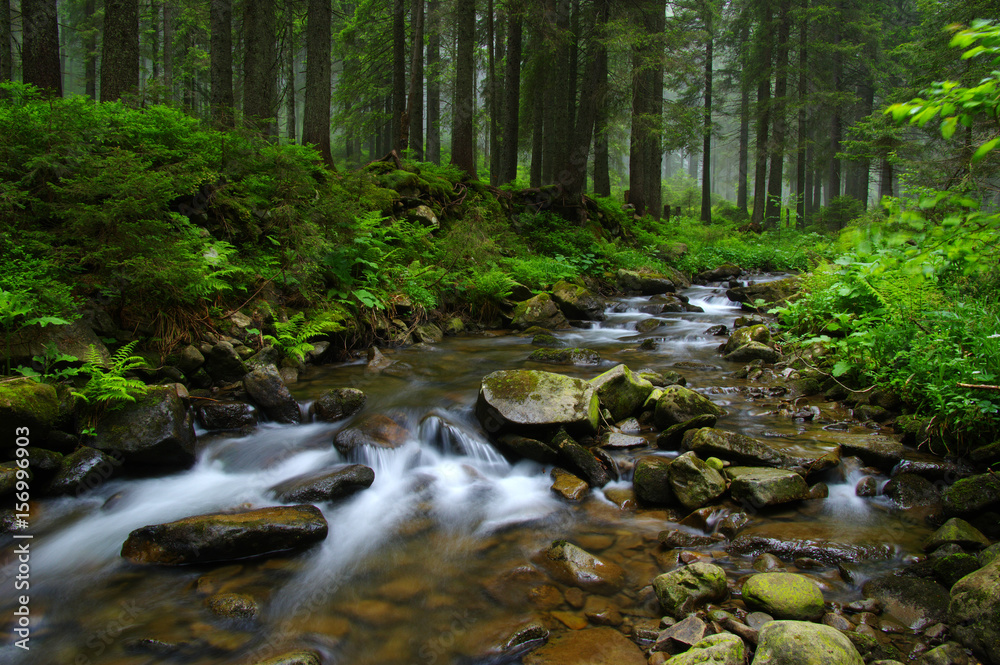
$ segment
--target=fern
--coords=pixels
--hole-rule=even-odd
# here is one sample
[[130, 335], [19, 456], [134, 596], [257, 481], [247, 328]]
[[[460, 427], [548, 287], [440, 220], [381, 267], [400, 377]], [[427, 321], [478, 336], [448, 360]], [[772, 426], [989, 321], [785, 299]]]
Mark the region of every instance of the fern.
[[91, 376], [81, 393], [74, 391], [73, 395], [81, 398], [89, 404], [114, 409], [145, 395], [148, 389], [145, 383], [138, 379], [125, 377], [126, 372], [148, 366], [142, 357], [131, 355], [137, 343], [133, 341], [125, 345], [113, 354], [108, 362], [104, 361], [92, 344], [84, 358], [84, 364], [81, 371]]
[[307, 322], [302, 312], [298, 312], [286, 322], [275, 321], [276, 335], [263, 335], [263, 340], [269, 343], [287, 357], [297, 358], [300, 362], [304, 360], [307, 353], [313, 350], [313, 346], [309, 340], [330, 332], [335, 332], [343, 330], [343, 326], [339, 322], [331, 320], [327, 314]]

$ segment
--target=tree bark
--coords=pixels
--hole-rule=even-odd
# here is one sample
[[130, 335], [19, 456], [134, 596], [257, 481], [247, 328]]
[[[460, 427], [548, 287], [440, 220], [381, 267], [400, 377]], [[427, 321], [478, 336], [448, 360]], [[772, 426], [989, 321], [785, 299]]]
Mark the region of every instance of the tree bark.
[[62, 84], [59, 55], [60, 51], [56, 0], [22, 0], [22, 78], [25, 83], [33, 84], [44, 91], [47, 96], [62, 97]]
[[424, 161], [423, 109], [424, 99], [423, 91], [424, 81], [423, 57], [424, 27], [424, 0], [413, 0], [411, 7], [411, 21], [413, 28], [413, 35], [411, 53], [411, 72], [407, 114], [409, 119], [409, 146], [411, 156], [417, 161]]
[[[545, 146], [544, 135], [545, 100], [543, 78], [538, 70], [539, 66], [536, 54], [536, 67], [533, 73], [532, 88], [532, 147], [529, 182], [531, 187], [536, 188], [541, 186], [543, 177], [543, 167]], [[540, 39], [536, 33], [532, 41], [537, 46]], [[538, 53], [543, 53], [542, 47], [534, 49]]]
[[307, 11], [306, 38], [306, 91], [304, 99], [302, 142], [316, 146], [327, 165], [333, 166], [330, 133], [331, 99], [331, 17], [332, 13], [330, 0], [309, 0]]
[[407, 136], [408, 124], [405, 117], [406, 105], [406, 85], [405, 56], [406, 52], [405, 9], [404, 0], [393, 0], [392, 23], [393, 27], [392, 88], [392, 144], [399, 154], [403, 154], [407, 147]]
[[800, 24], [799, 43], [799, 74], [797, 87], [798, 101], [796, 164], [796, 203], [797, 225], [800, 230], [805, 228], [807, 188], [806, 177], [806, 125], [807, 119], [806, 102], [808, 81], [807, 77], [808, 61], [808, 16], [809, 0], [801, 0], [802, 15]]
[[166, 103], [172, 103], [174, 99], [173, 90], [173, 44], [174, 40], [173, 7], [171, 0], [164, 0], [163, 7], [163, 63], [164, 85], [166, 92]]
[[[13, 73], [13, 56], [10, 2], [9, 0], [3, 0], [0, 4], [0, 81], [11, 81]], [[89, 11], [88, 16], [92, 16], [93, 12], [93, 0], [88, 0]]]
[[[597, 93], [597, 110], [595, 118], [594, 137], [594, 192], [597, 196], [610, 197], [611, 193], [609, 164], [608, 125], [608, 51], [605, 41], [606, 35], [601, 31], [594, 46], [597, 50], [596, 59], [597, 63], [595, 79], [593, 83]], [[604, 1], [601, 5], [601, 20], [599, 24], [603, 27], [609, 21], [610, 2]]]
[[756, 156], [754, 187], [754, 200], [752, 222], [759, 224], [764, 222], [767, 191], [766, 186], [769, 133], [771, 123], [770, 118], [770, 82], [772, 63], [771, 22], [772, 16], [769, 8], [764, 8], [764, 14], [761, 18], [760, 25], [761, 36], [757, 46], [760, 52], [757, 95]]
[[276, 46], [276, 20], [274, 0], [255, 0], [244, 5], [244, 32], [245, 36], [244, 61], [243, 107], [245, 123], [251, 129], [264, 136], [273, 135], [272, 129], [277, 108], [276, 75], [277, 69]]
[[[840, 146], [842, 131], [842, 119], [838, 101], [832, 105], [830, 128], [830, 157], [827, 189], [825, 197], [825, 201], [828, 206], [833, 199], [840, 195], [841, 177], [841, 166], [840, 161], [836, 156], [840, 151]], [[838, 94], [841, 90], [842, 80], [843, 59], [839, 49], [841, 37], [839, 15], [835, 17], [833, 29], [834, 33], [833, 40], [834, 49], [831, 82], [833, 91]], [[841, 5], [838, 1], [837, 6], [839, 10]]]
[[286, 138], [292, 142], [296, 142], [297, 134], [296, 101], [295, 43], [294, 18], [291, 3], [285, 3], [285, 15], [284, 64], [286, 123]]
[[660, 170], [662, 154], [660, 147], [663, 86], [663, 46], [662, 37], [665, 20], [665, 4], [663, 0], [647, 0], [640, 5], [640, 28], [645, 39], [643, 45], [634, 53], [633, 60], [632, 122], [630, 144], [629, 201], [639, 216], [648, 214], [659, 220], [660, 212]]
[[211, 84], [211, 106], [213, 118], [221, 125], [227, 127], [233, 127], [233, 108], [234, 104], [232, 42], [232, 13], [231, 0], [211, 0], [210, 72]]
[[499, 183], [504, 184], [516, 180], [517, 176], [519, 134], [520, 79], [522, 52], [523, 24], [522, 6], [517, 3], [509, 7], [507, 61], [506, 59], [503, 123]]
[[737, 207], [746, 212], [748, 207], [749, 155], [750, 93], [751, 78], [747, 73], [749, 69], [748, 57], [749, 43], [749, 26], [747, 25], [741, 31], [740, 38], [741, 52], [740, 59], [744, 74], [740, 79], [740, 88], [741, 92], [738, 161]]
[[101, 101], [112, 101], [120, 99], [124, 94], [133, 94], [138, 90], [139, 78], [138, 0], [106, 0], [103, 34], [103, 42], [101, 66]]
[[711, 213], [711, 176], [710, 172], [711, 156], [712, 106], [713, 62], [713, 45], [714, 40], [712, 8], [711, 3], [706, 0], [704, 7], [705, 15], [704, 20], [706, 31], [706, 60], [704, 76], [705, 86], [704, 106], [703, 149], [701, 214], [700, 218], [703, 223], [710, 224], [712, 220]]
[[440, 164], [440, 67], [440, 37], [439, 0], [428, 0], [428, 14], [427, 76], [427, 149], [426, 160], [436, 164]]
[[474, 148], [474, 73], [475, 23], [475, 0], [457, 0], [456, 5], [457, 53], [454, 109], [451, 163], [459, 167], [473, 179], [477, 178]]
[[786, 113], [787, 103], [788, 60], [790, 27], [788, 14], [790, 9], [790, 0], [783, 0], [779, 6], [774, 97], [772, 105], [773, 139], [770, 144], [770, 166], [764, 226], [768, 228], [776, 228], [780, 226], [785, 144], [787, 129]]

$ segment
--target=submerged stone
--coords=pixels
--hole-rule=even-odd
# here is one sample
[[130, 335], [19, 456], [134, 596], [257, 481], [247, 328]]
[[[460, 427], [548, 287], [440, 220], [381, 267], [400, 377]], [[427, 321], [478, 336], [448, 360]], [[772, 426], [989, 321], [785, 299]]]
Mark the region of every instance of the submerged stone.
[[561, 540], [555, 542], [538, 557], [538, 564], [546, 570], [553, 579], [562, 583], [579, 587], [585, 591], [608, 595], [618, 592], [625, 585], [625, 571], [618, 565], [600, 558], [569, 542]]

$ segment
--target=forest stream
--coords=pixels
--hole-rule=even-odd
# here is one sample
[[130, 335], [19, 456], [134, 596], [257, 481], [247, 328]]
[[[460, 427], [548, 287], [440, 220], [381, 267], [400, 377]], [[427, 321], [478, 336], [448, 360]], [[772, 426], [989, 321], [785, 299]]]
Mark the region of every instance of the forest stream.
[[[473, 411], [482, 378], [497, 369], [541, 369], [589, 379], [623, 362], [633, 369], [672, 370], [726, 411], [717, 427], [751, 436], [788, 451], [815, 455], [851, 441], [890, 436], [852, 422], [847, 411], [819, 397], [796, 401], [782, 382], [733, 378], [743, 364], [724, 361], [717, 350], [724, 340], [705, 331], [719, 324], [730, 326], [742, 313], [721, 288], [694, 286], [683, 293], [704, 312], [648, 314], [644, 297], [609, 300], [606, 321], [554, 333], [569, 346], [593, 349], [602, 356], [599, 366], [553, 366], [528, 361], [532, 338], [505, 331], [445, 338], [443, 343], [397, 349], [390, 357], [413, 368], [408, 377], [371, 374], [363, 361], [312, 367], [290, 388], [305, 412], [311, 402], [331, 387], [358, 387], [369, 396], [362, 414], [385, 413], [407, 426], [408, 443], [394, 450], [361, 448], [346, 459], [331, 442], [350, 421], [285, 425], [263, 422], [251, 433], [198, 432], [198, 458], [193, 468], [167, 476], [110, 480], [79, 498], [46, 499], [34, 507], [31, 569], [32, 651], [14, 648], [8, 633], [0, 650], [0, 663], [135, 665], [147, 663], [253, 663], [292, 649], [316, 649], [326, 662], [361, 664], [521, 662], [525, 650], [568, 631], [598, 625], [614, 627], [645, 649], [657, 638], [662, 613], [650, 585], [655, 577], [682, 562], [705, 560], [726, 569], [732, 597], [717, 606], [739, 614], [741, 578], [753, 573], [754, 552], [735, 553], [726, 538], [670, 550], [659, 544], [658, 533], [673, 528], [695, 535], [711, 534], [727, 515], [747, 509], [727, 500], [689, 515], [684, 510], [638, 508], [630, 483], [635, 459], [648, 456], [676, 457], [680, 451], [658, 450], [651, 426], [640, 429], [649, 446], [609, 450], [621, 477], [573, 503], [552, 492], [551, 468], [531, 461], [510, 462], [489, 443]], [[337, 503], [319, 503], [330, 532], [321, 543], [297, 553], [214, 564], [157, 567], [129, 564], [119, 553], [133, 529], [205, 513], [278, 504], [267, 490], [282, 480], [347, 462], [367, 464], [376, 472], [371, 487]], [[933, 529], [925, 523], [926, 509], [903, 510], [884, 497], [859, 498], [854, 487], [870, 470], [846, 461], [808, 480], [827, 483], [829, 496], [791, 503], [753, 514], [741, 533], [834, 543], [841, 553], [883, 553], [866, 561], [820, 561], [815, 557], [785, 557], [784, 571], [806, 574], [821, 587], [828, 612], [859, 600], [863, 582], [916, 560]], [[625, 569], [625, 587], [609, 595], [587, 592], [552, 578], [531, 563], [556, 540], [565, 540]], [[908, 655], [921, 640], [902, 616], [883, 615], [878, 635]], [[221, 592], [251, 596], [257, 607], [242, 618], [222, 618], [207, 608], [206, 599]], [[656, 330], [639, 334], [636, 324], [654, 317], [662, 322]], [[508, 639], [526, 625], [521, 651]], [[6, 614], [17, 608], [6, 593], [0, 604]], [[15, 574], [14, 561], [2, 569], [5, 580]], [[848, 620], [867, 622], [845, 610]]]

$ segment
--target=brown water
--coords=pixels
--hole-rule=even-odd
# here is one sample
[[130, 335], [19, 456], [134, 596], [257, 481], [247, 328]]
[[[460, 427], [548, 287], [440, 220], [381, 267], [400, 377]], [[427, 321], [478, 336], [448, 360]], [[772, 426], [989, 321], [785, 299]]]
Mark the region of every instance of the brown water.
[[[607, 600], [625, 617], [624, 629], [655, 626], [661, 614], [647, 585], [676, 561], [656, 545], [657, 533], [685, 516], [675, 511], [620, 508], [597, 490], [580, 504], [567, 504], [550, 492], [549, 470], [533, 463], [508, 464], [486, 441], [471, 412], [481, 378], [496, 369], [538, 368], [590, 378], [619, 363], [656, 370], [675, 369], [729, 412], [718, 425], [801, 451], [829, 449], [848, 438], [882, 436], [859, 426], [836, 426], [847, 414], [819, 400], [820, 417], [809, 423], [777, 414], [784, 398], [764, 385], [730, 378], [737, 365], [722, 360], [706, 328], [741, 315], [720, 291], [695, 286], [686, 293], [707, 312], [662, 315], [662, 328], [643, 336], [634, 331], [644, 299], [621, 300], [630, 308], [598, 326], [559, 333], [569, 344], [598, 350], [604, 362], [596, 367], [556, 367], [527, 362], [531, 339], [502, 333], [451, 338], [439, 345], [396, 350], [391, 357], [413, 367], [406, 379], [366, 374], [363, 363], [313, 368], [292, 389], [304, 405], [331, 387], [354, 386], [369, 394], [365, 412], [403, 413], [410, 424], [411, 440], [405, 447], [361, 459], [376, 469], [375, 485], [344, 503], [322, 506], [331, 534], [321, 545], [300, 554], [214, 566], [147, 568], [125, 564], [117, 553], [131, 529], [244, 505], [274, 505], [265, 490], [283, 479], [345, 461], [330, 443], [343, 424], [264, 425], [248, 437], [203, 434], [199, 439], [199, 461], [192, 470], [162, 478], [111, 481], [79, 499], [46, 500], [34, 506], [31, 572], [32, 651], [11, 647], [10, 624], [5, 627], [0, 663], [144, 664], [149, 663], [252, 663], [290, 648], [318, 648], [331, 663], [480, 663], [486, 646], [518, 620], [535, 617], [555, 632], [585, 620], [575, 592], [536, 573], [515, 573], [555, 539], [567, 539], [626, 568], [629, 580], [624, 590]], [[929, 532], [918, 515], [894, 510], [882, 500], [854, 497], [854, 475], [840, 479], [833, 473], [830, 498], [753, 517], [753, 525], [773, 524], [801, 534], [803, 530], [890, 543], [895, 554], [888, 568], [916, 553]], [[255, 619], [229, 621], [208, 611], [204, 599], [219, 591], [252, 595], [261, 609]], [[833, 566], [805, 571], [821, 582], [828, 602], [847, 602], [860, 596]], [[731, 571], [733, 581], [750, 572], [750, 559], [727, 556], [720, 545], [695, 551]], [[628, 489], [631, 465], [637, 456], [664, 453], [653, 448], [614, 453], [624, 478], [604, 488], [609, 494]], [[650, 336], [660, 341], [656, 351], [640, 351], [638, 344]], [[5, 593], [0, 608], [8, 618], [14, 608]], [[13, 563], [2, 571], [10, 588]], [[13, 546], [3, 540], [7, 562]]]

